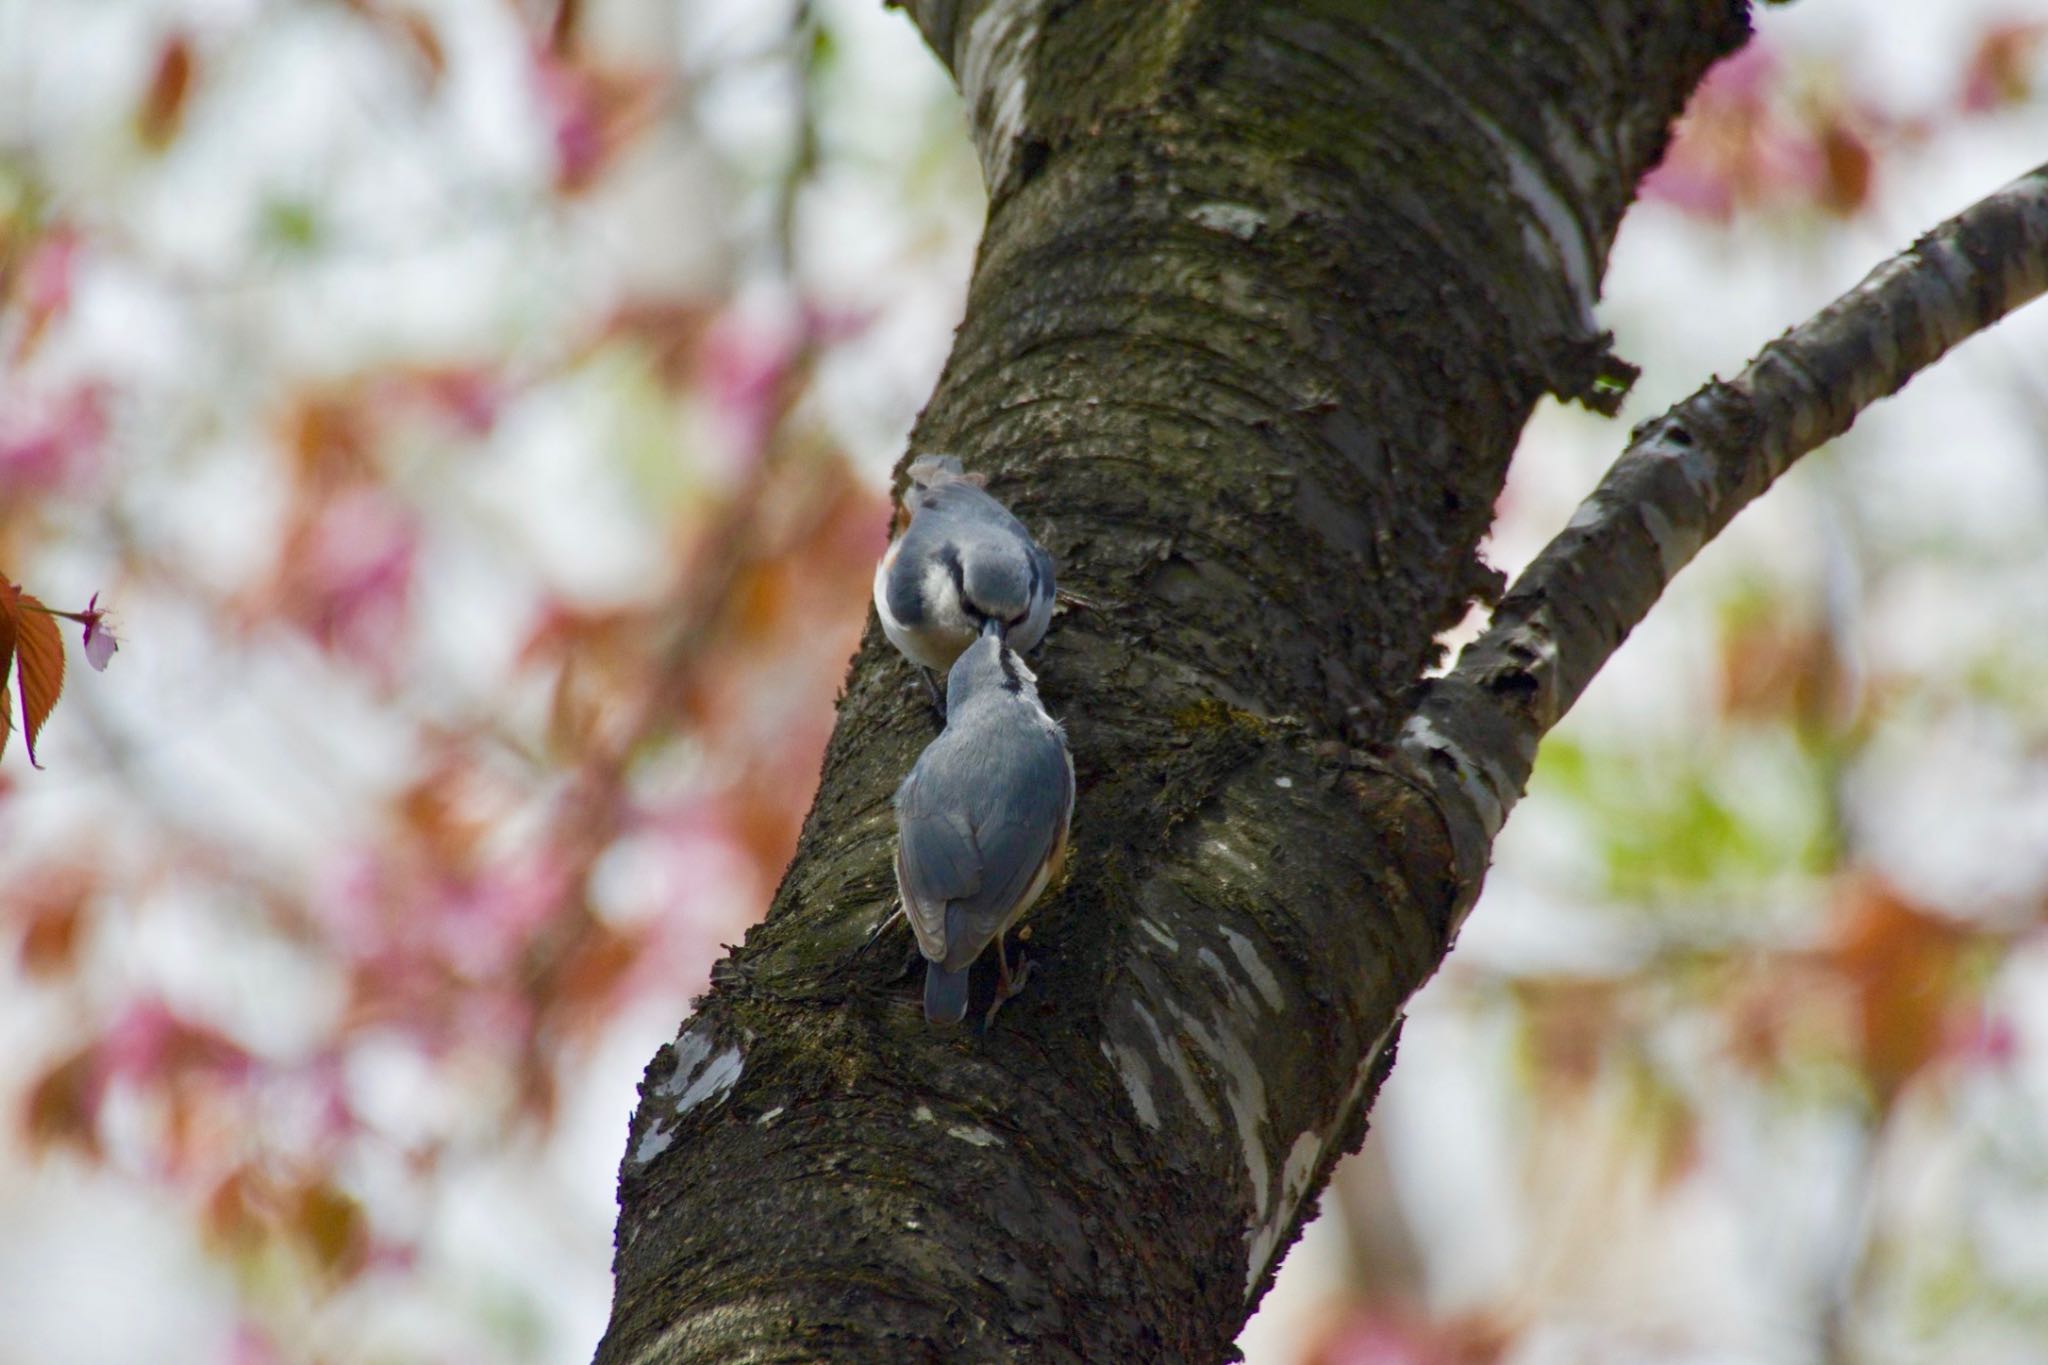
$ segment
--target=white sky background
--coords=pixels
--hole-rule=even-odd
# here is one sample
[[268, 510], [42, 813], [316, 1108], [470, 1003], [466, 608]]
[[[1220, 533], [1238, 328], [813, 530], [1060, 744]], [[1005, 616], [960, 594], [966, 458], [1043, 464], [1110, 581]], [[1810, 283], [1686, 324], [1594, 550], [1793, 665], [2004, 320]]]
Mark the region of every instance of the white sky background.
[[[393, 359], [503, 350], [537, 370], [554, 361], [564, 322], [626, 292], [735, 280], [763, 319], [789, 309], [758, 255], [769, 179], [789, 136], [786, 70], [767, 60], [786, 8], [740, 0], [597, 10], [602, 40], [662, 52], [700, 77], [696, 123], [657, 130], [588, 197], [564, 209], [544, 195], [547, 153], [505, 7], [491, 0], [428, 3], [450, 47], [450, 82], [428, 116], [408, 118], [402, 71], [354, 42], [340, 10], [239, 0], [0, 0], [0, 141], [55, 148], [71, 205], [145, 246], [151, 274], [88, 273], [76, 323], [38, 361], [41, 384], [92, 371], [121, 379], [113, 457], [121, 517], [204, 583], [241, 582], [272, 546], [283, 493], [261, 446], [267, 404], [288, 385]], [[1631, 1264], [1602, 1257], [1569, 1197], [1530, 1201], [1519, 1164], [1546, 1121], [1514, 1096], [1512, 1043], [1498, 1015], [1470, 1002], [1487, 980], [1544, 965], [1600, 973], [1638, 960], [1643, 936], [1584, 889], [1599, 882], [1581, 825], [1538, 795], [1510, 823], [1484, 900], [1442, 978], [1419, 998], [1375, 1126], [1442, 1308], [1507, 1301], [1540, 1320], [1516, 1361], [1578, 1360], [1601, 1343], [1615, 1360], [1794, 1361], [1810, 1357], [1805, 1299], [1853, 1202], [1854, 1137], [1824, 1119], [1724, 1110], [1698, 1185], [1607, 1238]], [[1967, 346], [1789, 478], [1701, 558], [1591, 690], [1570, 724], [1574, 739], [1667, 762], [1713, 706], [1716, 604], [1750, 573], [1824, 597], [1845, 563], [1900, 563], [1862, 595], [1852, 632], [1874, 666], [1927, 670], [1956, 655], [2006, 651], [2023, 675], [2048, 674], [2048, 316], [2038, 308]], [[278, 878], [319, 876], [365, 803], [407, 769], [406, 734], [366, 688], [287, 642], [220, 661], [187, 608], [170, 597], [125, 601], [124, 652], [105, 676], [76, 677], [44, 740], [50, 772], [24, 778], [0, 823], [0, 871], [53, 841], [87, 839], [113, 859], [147, 817], [131, 797], [145, 789]], [[1801, 240], [1774, 226], [1710, 226], [1646, 204], [1623, 227], [1599, 315], [1645, 374], [1620, 422], [1546, 408], [1524, 439], [1492, 559], [1512, 572], [1560, 525], [1638, 420], [1743, 360], [1931, 224], [2048, 156], [2048, 106], [1974, 122], [1881, 169], [1876, 211]], [[833, 152], [800, 203], [797, 258], [810, 295], [879, 317], [823, 371], [822, 414], [879, 484], [936, 377], [961, 306], [980, 208], [949, 90], [902, 15], [865, 0], [827, 0], [840, 51], [819, 118]], [[339, 1360], [488, 1358], [515, 1339], [533, 1361], [584, 1359], [606, 1318], [615, 1169], [635, 1081], [695, 983], [622, 1019], [570, 1093], [548, 1149], [492, 1154], [440, 1182], [415, 1293], [344, 1293], [315, 1323]], [[514, 605], [539, 582], [593, 603], [635, 591], [662, 552], [619, 444], [716, 440], [697, 430], [634, 435], [602, 374], [539, 388], [500, 424], [485, 466], [414, 471], [420, 487], [494, 530], [440, 546], [421, 578], [429, 679], [461, 701], [488, 698], [518, 637]], [[188, 1215], [147, 1183], [0, 1148], [0, 1365], [229, 1359], [236, 1285], [196, 1244]], [[2039, 899], [2048, 880], [2048, 719], [1962, 705], [1923, 708], [1885, 733], [1852, 783], [1852, 815], [1897, 881], [1959, 916]], [[1832, 61], [1891, 113], [1942, 107], [1985, 20], [2048, 14], [2041, 3], [1806, 0], [1758, 11], [1767, 41]], [[249, 941], [171, 888], [109, 952], [108, 979], [253, 1020], [281, 1047], [325, 1016], [318, 971]], [[1916, 1189], [1935, 1223], [1992, 1187], [1971, 1175], [1981, 1131], [2048, 1097], [2048, 953], [2022, 948], [1997, 987], [2027, 1039], [2025, 1071], [1969, 1101], [1979, 1127], [1920, 1131], [1895, 1159], [1925, 1167]], [[161, 166], [146, 169], [116, 133], [163, 25], [176, 16], [205, 35], [244, 31]], [[1297, 1248], [1244, 1346], [1253, 1365], [1288, 1363], [1345, 1269], [1342, 1235], [1326, 1227]], [[345, 247], [305, 266], [251, 250], [266, 203], [317, 190]], [[11, 1095], [71, 1024], [45, 1000], [0, 998], [0, 1094]], [[52, 602], [106, 588], [107, 556], [90, 515], [38, 565], [9, 566]], [[353, 1063], [365, 1104], [396, 1116], [448, 1102], [399, 1049], [368, 1048]], [[90, 707], [133, 747], [116, 768], [66, 715]], [[1787, 883], [1758, 914], [1770, 926], [1811, 917], [1813, 886]], [[1747, 760], [1749, 799], [1768, 801], [1779, 775], [1768, 754]], [[1571, 1231], [1575, 1265], [1518, 1255]], [[1958, 1359], [2019, 1360], [1995, 1334]], [[1986, 1237], [2023, 1259], [2026, 1237], [1995, 1226]], [[541, 701], [498, 697], [516, 718]]]

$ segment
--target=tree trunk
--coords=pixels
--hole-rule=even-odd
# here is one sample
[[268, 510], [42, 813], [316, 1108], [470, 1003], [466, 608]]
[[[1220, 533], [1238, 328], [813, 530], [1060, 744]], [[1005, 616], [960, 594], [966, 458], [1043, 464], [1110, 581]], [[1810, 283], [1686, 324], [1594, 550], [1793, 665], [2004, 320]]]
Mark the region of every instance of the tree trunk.
[[906, 667], [871, 629], [851, 670], [817, 800], [769, 916], [718, 968], [694, 1018], [649, 1067], [622, 1172], [614, 1312], [600, 1361], [1221, 1359], [1340, 1155], [1356, 1148], [1396, 1039], [1402, 1002], [1436, 969], [1484, 863], [1393, 745], [1442, 630], [1498, 581], [1475, 556], [1522, 423], [1544, 390], [1600, 402], [1616, 375], [1590, 311], [1615, 226], [1690, 89], [1747, 31], [1742, 0], [1441, 0], [1423, 5], [1225, 0], [926, 0], [909, 8], [966, 95], [992, 202], [963, 326], [911, 449], [958, 453], [1037, 532], [1078, 596], [1034, 659], [1047, 707], [1067, 723], [1079, 778], [1071, 875], [1032, 914], [1031, 984], [986, 1033], [927, 1028], [907, 932], [859, 946], [893, 907], [891, 792], [936, 729]]

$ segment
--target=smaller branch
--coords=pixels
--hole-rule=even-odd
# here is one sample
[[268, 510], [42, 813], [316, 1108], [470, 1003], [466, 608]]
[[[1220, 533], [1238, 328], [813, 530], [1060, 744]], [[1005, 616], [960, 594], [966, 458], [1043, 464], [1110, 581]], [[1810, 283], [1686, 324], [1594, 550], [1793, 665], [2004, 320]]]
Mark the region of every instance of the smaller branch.
[[1401, 748], [1437, 791], [1456, 836], [1467, 893], [1456, 918], [1470, 908], [1493, 836], [1523, 792], [1541, 738], [1560, 720], [1682, 567], [1798, 458], [1848, 429], [1862, 409], [1894, 392], [1952, 347], [2048, 289], [2048, 166], [2044, 164], [1931, 231], [1813, 318], [1771, 343], [1731, 382], [1712, 381], [1662, 416], [1636, 427], [1628, 449], [1504, 598], [1484, 634], [1463, 651], [1450, 675], [1433, 683], [1402, 733]]

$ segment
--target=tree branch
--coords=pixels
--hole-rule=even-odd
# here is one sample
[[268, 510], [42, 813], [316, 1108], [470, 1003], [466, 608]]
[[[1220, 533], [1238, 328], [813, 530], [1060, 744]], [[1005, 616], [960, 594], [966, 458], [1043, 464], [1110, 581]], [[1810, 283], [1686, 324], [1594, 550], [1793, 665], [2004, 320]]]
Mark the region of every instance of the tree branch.
[[1638, 426], [1626, 451], [1504, 598], [1485, 632], [1462, 652], [1452, 673], [1434, 684], [1402, 733], [1402, 747], [1444, 797], [1464, 869], [1472, 872], [1525, 787], [1540, 740], [1562, 717], [1683, 566], [1798, 458], [1848, 429], [1865, 406], [1892, 394], [1955, 345], [2048, 289], [2048, 165], [2043, 165], [1931, 231], [1810, 320], [1768, 345], [1734, 381], [1710, 383], [1660, 417]]

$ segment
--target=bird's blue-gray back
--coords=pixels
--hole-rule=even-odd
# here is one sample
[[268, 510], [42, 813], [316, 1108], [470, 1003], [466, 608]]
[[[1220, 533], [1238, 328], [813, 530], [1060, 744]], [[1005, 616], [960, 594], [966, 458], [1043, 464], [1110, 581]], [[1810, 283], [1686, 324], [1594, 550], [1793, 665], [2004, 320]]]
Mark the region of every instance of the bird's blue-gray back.
[[[1044, 866], [1066, 822], [1072, 786], [1062, 743], [1027, 714], [1018, 725], [978, 726], [971, 740], [951, 728], [934, 743], [899, 789], [897, 800], [905, 890], [922, 938], [947, 944], [947, 967], [963, 968], [997, 931]], [[955, 906], [963, 935], [947, 932], [947, 905]]]

